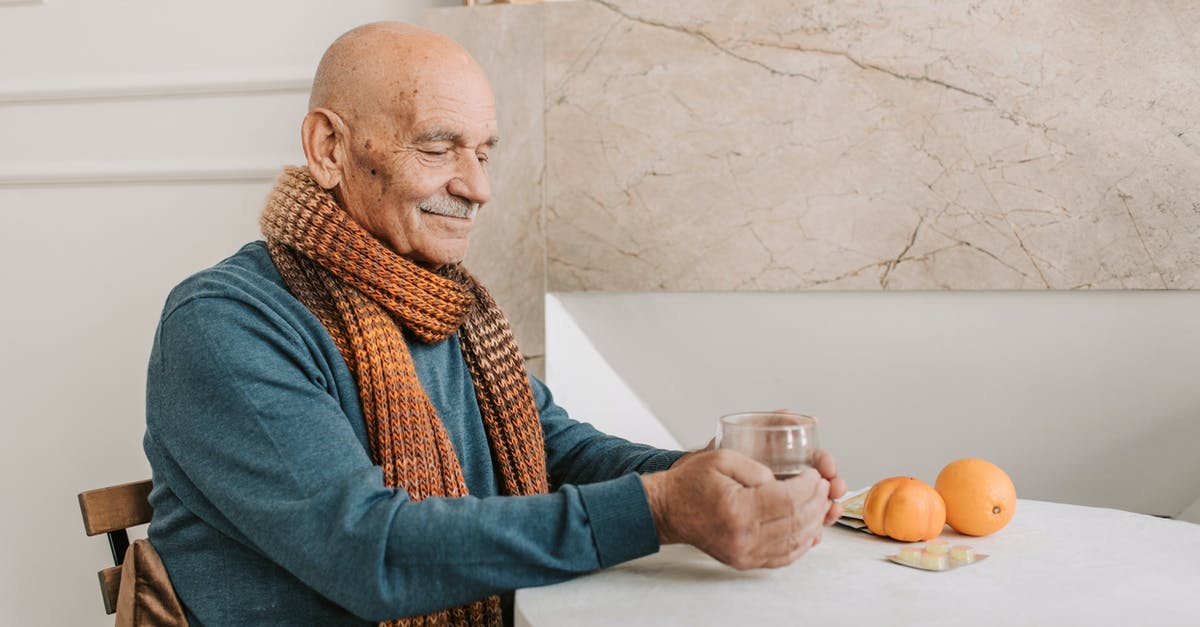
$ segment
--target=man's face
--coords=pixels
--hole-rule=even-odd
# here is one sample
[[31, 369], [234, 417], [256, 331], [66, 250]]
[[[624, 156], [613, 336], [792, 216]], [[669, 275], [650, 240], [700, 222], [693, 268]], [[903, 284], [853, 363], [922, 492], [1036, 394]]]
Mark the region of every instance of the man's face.
[[463, 261], [477, 210], [491, 198], [486, 169], [489, 154], [497, 140], [494, 105], [490, 88], [481, 73], [436, 74], [396, 89], [395, 106], [346, 121], [349, 158], [337, 191], [345, 209], [358, 223], [395, 252], [419, 264], [431, 268]]

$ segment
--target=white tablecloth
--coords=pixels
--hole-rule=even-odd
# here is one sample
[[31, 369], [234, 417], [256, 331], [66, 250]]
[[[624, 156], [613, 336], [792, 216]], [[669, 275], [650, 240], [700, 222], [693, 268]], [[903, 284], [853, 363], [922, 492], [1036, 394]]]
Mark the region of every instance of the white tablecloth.
[[1200, 525], [1114, 510], [1021, 500], [1009, 526], [989, 537], [971, 538], [946, 530], [942, 537], [951, 544], [968, 544], [989, 557], [982, 562], [942, 572], [921, 571], [886, 561], [903, 544], [836, 525], [825, 530], [822, 543], [792, 565], [782, 569], [742, 572], [726, 567], [693, 548], [677, 545], [665, 547], [660, 553], [558, 585], [517, 591], [516, 622], [518, 627], [605, 626], [665, 626], [838, 625], [842, 626], [945, 625], [1200, 625]]

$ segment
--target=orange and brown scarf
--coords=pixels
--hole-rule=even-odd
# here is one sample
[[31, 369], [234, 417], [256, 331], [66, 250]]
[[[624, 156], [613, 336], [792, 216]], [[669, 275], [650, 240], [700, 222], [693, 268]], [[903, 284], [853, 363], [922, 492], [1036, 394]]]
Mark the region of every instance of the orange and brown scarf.
[[[396, 254], [366, 232], [302, 168], [290, 167], [281, 175], [269, 197], [260, 223], [272, 258], [290, 291], [323, 322], [357, 382], [374, 462], [382, 466], [385, 485], [404, 489], [413, 501], [432, 496], [458, 497], [468, 494], [460, 465], [441, 420], [419, 381], [401, 328], [406, 329], [421, 342], [440, 342], [458, 331], [464, 357], [471, 375], [493, 457], [500, 474], [502, 492], [509, 495], [544, 493], [548, 490], [543, 437], [525, 367], [507, 320], [486, 290], [461, 266], [447, 266], [433, 273]], [[401, 619], [384, 624], [420, 626], [501, 625], [499, 597], [493, 597], [424, 616]]]

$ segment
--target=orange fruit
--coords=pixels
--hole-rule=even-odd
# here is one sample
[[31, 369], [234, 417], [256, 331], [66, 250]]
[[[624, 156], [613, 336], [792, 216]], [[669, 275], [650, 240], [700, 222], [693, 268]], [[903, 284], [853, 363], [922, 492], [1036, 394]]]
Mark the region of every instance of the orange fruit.
[[938, 536], [944, 528], [946, 517], [946, 509], [941, 496], [929, 485], [917, 479], [909, 477], [892, 477], [876, 483], [869, 492], [863, 508], [864, 520], [872, 533], [907, 542], [927, 540]]
[[957, 532], [973, 536], [983, 536], [996, 532], [1008, 524], [1015, 512], [1016, 502], [1015, 488], [1009, 476], [995, 464], [978, 458], [964, 458], [950, 463], [940, 471], [935, 482], [935, 488], [945, 502], [947, 523]]

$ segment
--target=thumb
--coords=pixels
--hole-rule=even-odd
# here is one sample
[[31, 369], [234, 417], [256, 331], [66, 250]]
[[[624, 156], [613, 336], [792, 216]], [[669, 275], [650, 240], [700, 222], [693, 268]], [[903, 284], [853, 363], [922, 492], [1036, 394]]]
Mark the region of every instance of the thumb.
[[756, 487], [774, 482], [775, 478], [772, 472], [764, 465], [739, 452], [726, 449], [717, 449], [713, 454], [715, 470], [728, 477], [745, 487]]

